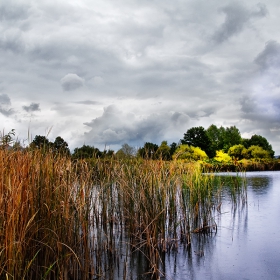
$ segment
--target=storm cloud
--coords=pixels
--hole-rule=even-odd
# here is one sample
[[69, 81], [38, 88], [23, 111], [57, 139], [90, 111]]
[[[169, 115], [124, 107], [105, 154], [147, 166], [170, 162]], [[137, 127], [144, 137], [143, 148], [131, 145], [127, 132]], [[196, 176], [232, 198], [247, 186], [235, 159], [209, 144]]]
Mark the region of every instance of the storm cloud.
[[231, 37], [241, 32], [245, 28], [247, 27], [247, 22], [251, 19], [258, 17], [263, 17], [267, 15], [267, 9], [265, 5], [258, 3], [254, 10], [250, 10], [243, 5], [238, 2], [232, 2], [232, 3], [220, 9], [220, 13], [221, 12], [225, 14], [225, 19], [223, 23], [213, 36], [213, 38], [216, 42], [221, 43], [225, 41]]
[[207, 1], [200, 0], [183, 2], [178, 0], [134, 1], [121, 0], [117, 2], [110, 0], [96, 1], [94, 6], [88, 1], [30, 1], [0, 1], [0, 62], [3, 67], [0, 71], [0, 119], [6, 130], [15, 128], [18, 134], [24, 137], [29, 129], [33, 135], [43, 135], [51, 128], [50, 139], [60, 135], [67, 141], [72, 150], [84, 143], [102, 148], [105, 144], [118, 149], [125, 142], [139, 147], [147, 141], [159, 144], [163, 140], [178, 142], [189, 128], [202, 125], [206, 128], [212, 124], [227, 126], [236, 125], [246, 138], [255, 133], [265, 136], [280, 155], [279, 122], [280, 86], [279, 73], [280, 60], [279, 9], [275, 0], [268, 0], [259, 4], [259, 0], [237, 1]]
[[11, 108], [11, 102], [9, 96], [6, 94], [0, 94], [0, 114], [1, 112], [4, 116], [8, 117], [13, 114], [14, 114], [14, 110], [15, 109]]
[[146, 141], [154, 141], [159, 142], [169, 137], [166, 132], [174, 133], [174, 127], [184, 126], [188, 123], [190, 119], [188, 115], [180, 112], [160, 112], [142, 116], [137, 116], [132, 112], [124, 113], [114, 105], [109, 106], [104, 108], [103, 114], [99, 117], [92, 120], [92, 121], [84, 124], [90, 128], [89, 132], [85, 133], [85, 137], [88, 142], [93, 142], [99, 144], [103, 143], [116, 144], [131, 143], [137, 146], [142, 145]]
[[264, 70], [274, 67], [279, 68], [280, 66], [280, 44], [276, 41], [272, 40], [267, 42], [264, 49], [255, 59], [255, 63], [260, 66], [261, 69]]

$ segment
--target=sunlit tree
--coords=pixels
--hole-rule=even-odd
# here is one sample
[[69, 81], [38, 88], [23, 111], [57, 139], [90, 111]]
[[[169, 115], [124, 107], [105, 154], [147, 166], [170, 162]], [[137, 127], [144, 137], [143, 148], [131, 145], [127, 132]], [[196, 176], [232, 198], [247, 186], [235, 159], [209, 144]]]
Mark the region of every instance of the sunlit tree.
[[216, 155], [214, 159], [219, 162], [224, 163], [232, 162], [231, 161], [231, 157], [226, 153], [222, 151], [224, 150], [218, 150], [217, 152], [216, 150]]
[[208, 158], [207, 154], [203, 150], [198, 147], [195, 147], [184, 144], [183, 144], [178, 147], [173, 155], [173, 159], [177, 159], [194, 160], [204, 160]]

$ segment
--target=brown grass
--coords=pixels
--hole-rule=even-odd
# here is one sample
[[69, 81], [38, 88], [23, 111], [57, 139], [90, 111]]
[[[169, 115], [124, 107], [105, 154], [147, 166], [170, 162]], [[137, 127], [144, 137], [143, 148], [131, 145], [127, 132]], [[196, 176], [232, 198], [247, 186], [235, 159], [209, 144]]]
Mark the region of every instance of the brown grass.
[[155, 161], [134, 159], [121, 161], [111, 160], [72, 161], [68, 158], [51, 153], [44, 153], [40, 151], [12, 151], [0, 150], [0, 279], [127, 279], [134, 254], [141, 254], [148, 262], [148, 274], [157, 280], [161, 274], [159, 267], [163, 255], [177, 249], [181, 243], [190, 245], [192, 232], [208, 232], [216, 229], [213, 217], [213, 205], [220, 203], [218, 198], [219, 190], [214, 187], [211, 176], [203, 176], [197, 164], [192, 163]]

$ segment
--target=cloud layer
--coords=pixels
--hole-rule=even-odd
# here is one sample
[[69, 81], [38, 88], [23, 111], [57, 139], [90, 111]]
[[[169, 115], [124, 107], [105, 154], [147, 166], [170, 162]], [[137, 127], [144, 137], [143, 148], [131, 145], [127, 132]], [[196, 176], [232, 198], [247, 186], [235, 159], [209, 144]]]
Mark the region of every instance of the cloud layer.
[[187, 2], [162, 0], [137, 2], [125, 0], [116, 1], [108, 0], [96, 1], [94, 5], [89, 1], [41, 1], [29, 0], [25, 1], [1, 1], [0, 6], [0, 63], [4, 66], [0, 72], [0, 118], [6, 131], [13, 128], [24, 138], [29, 129], [34, 134], [44, 134], [51, 128], [49, 137], [63, 136], [72, 149], [84, 143], [101, 147], [108, 144], [117, 149], [125, 142], [137, 146], [143, 145], [146, 140], [160, 144], [162, 140], [178, 142], [189, 127], [202, 125], [206, 128], [212, 124], [227, 126], [236, 125], [245, 138], [257, 133], [265, 136], [279, 155], [280, 153], [279, 119], [280, 89], [279, 75], [280, 59], [279, 10], [277, 1], [270, 0], [260, 3], [256, 0], [240, 1], [191, 1]]

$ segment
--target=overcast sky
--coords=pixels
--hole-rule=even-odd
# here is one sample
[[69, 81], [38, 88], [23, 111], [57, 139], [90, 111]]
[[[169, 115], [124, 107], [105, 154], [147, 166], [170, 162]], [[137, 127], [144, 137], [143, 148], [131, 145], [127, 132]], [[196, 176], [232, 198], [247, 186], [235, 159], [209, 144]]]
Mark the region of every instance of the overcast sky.
[[46, 135], [51, 140], [60, 135], [68, 142], [71, 149], [87, 144], [103, 149], [108, 146], [116, 151], [124, 142], [137, 147], [147, 142], [160, 143], [165, 139], [169, 143], [178, 142], [189, 128], [196, 126], [208, 127], [212, 124], [225, 127], [234, 125], [239, 128], [242, 136], [248, 138], [255, 134], [266, 137], [277, 154], [280, 154], [280, 9], [279, 0], [268, 0], [261, 2], [253, 0], [242, 1], [212, 0], [140, 0], [10, 0], [0, 2], [0, 113], [1, 129], [7, 132], [14, 128], [18, 137], [28, 143], [28, 135]]

